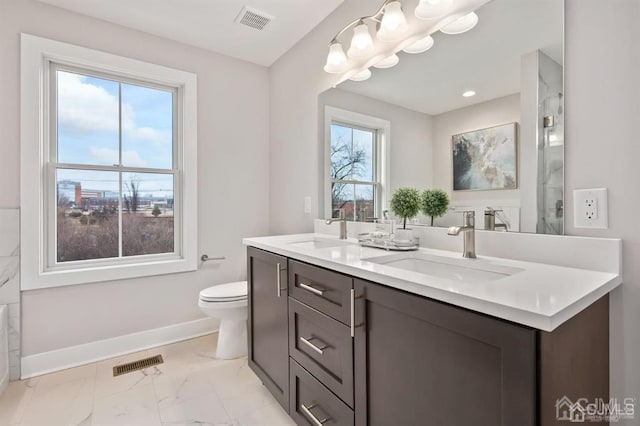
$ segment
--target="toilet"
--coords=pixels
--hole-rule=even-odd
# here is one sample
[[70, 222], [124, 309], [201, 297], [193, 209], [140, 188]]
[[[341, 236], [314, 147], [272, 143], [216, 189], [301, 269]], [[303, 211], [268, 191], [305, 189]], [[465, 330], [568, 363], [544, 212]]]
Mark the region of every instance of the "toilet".
[[220, 359], [233, 359], [247, 355], [247, 281], [243, 281], [212, 286], [200, 291], [198, 305], [207, 316], [220, 319], [220, 323], [216, 355]]

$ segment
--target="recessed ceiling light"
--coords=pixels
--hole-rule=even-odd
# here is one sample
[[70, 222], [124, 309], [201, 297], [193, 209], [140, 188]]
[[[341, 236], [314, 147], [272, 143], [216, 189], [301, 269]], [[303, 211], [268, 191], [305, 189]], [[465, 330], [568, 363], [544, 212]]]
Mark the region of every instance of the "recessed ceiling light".
[[476, 92], [472, 90], [467, 90], [469, 91], [465, 91], [462, 95], [464, 97], [472, 97], [476, 95]]

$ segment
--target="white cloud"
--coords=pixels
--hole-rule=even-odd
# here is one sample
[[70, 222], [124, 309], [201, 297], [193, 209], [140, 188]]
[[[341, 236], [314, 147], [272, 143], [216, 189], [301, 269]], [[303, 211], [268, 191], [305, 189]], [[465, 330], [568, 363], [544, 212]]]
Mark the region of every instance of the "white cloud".
[[[117, 150], [106, 148], [102, 148], [91, 146], [89, 149], [90, 154], [95, 162], [99, 164], [118, 164], [119, 160]], [[143, 158], [142, 159], [136, 150], [126, 150], [122, 152], [123, 159], [123, 163], [125, 166], [136, 167], [145, 167], [147, 163]]]
[[134, 128], [125, 130], [124, 133], [125, 136], [129, 136], [134, 142], [137, 140], [143, 140], [156, 143], [163, 143], [170, 142], [170, 138], [166, 132], [162, 132], [150, 127], [136, 127]]
[[58, 118], [59, 124], [73, 131], [118, 131], [118, 99], [103, 88], [89, 83], [85, 83], [86, 77], [71, 73], [62, 72], [58, 74]]
[[[59, 125], [70, 131], [79, 132], [104, 131], [118, 132], [118, 97], [111, 94], [104, 88], [87, 82], [87, 78], [81, 75], [64, 72], [59, 72], [58, 77], [58, 119]], [[123, 133], [130, 137], [131, 142], [142, 141], [158, 142], [162, 143], [170, 141], [170, 136], [166, 133], [150, 127], [138, 127], [135, 122], [135, 112], [130, 104], [124, 103], [122, 109], [122, 125]]]

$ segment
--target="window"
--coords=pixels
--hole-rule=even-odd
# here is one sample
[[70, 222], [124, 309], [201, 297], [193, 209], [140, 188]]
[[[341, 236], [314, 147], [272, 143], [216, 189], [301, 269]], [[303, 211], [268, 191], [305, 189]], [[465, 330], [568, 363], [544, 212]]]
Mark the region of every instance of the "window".
[[[21, 168], [22, 224], [23, 251], [40, 254], [35, 261], [23, 256], [24, 288], [38, 288], [185, 271], [196, 269], [197, 231], [195, 108], [195, 78], [192, 74], [23, 34], [22, 129], [29, 129], [22, 136]], [[42, 179], [32, 178], [38, 169]]]
[[362, 221], [375, 216], [377, 183], [376, 178], [376, 152], [377, 130], [336, 122], [332, 122], [331, 127], [331, 141], [330, 164], [332, 210], [344, 209], [348, 220], [357, 220]]
[[388, 174], [387, 157], [389, 126], [387, 121], [327, 106], [325, 112], [327, 148], [327, 205], [331, 209], [325, 213], [335, 218], [338, 209], [344, 209], [348, 221], [369, 221], [381, 215], [381, 211], [386, 204], [388, 183], [385, 178]]
[[170, 87], [151, 86], [143, 82], [124, 80], [116, 76], [102, 74], [52, 63], [50, 73], [52, 93], [50, 106], [51, 116], [50, 156], [49, 163], [55, 174], [55, 186], [56, 210], [54, 225], [51, 230], [50, 265], [93, 259], [122, 258], [141, 255], [174, 253], [177, 247], [174, 230], [175, 204], [174, 189], [177, 173], [173, 166], [174, 148], [177, 144], [174, 134], [176, 90]]

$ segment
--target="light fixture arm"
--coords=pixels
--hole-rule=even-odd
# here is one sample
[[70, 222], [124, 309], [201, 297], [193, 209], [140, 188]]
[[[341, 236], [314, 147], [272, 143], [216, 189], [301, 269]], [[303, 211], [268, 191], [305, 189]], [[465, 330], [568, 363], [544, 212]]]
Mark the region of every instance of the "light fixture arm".
[[[439, 30], [446, 34], [460, 34], [473, 28], [478, 23], [478, 17], [473, 11], [472, 7], [476, 8], [491, 0], [421, 0], [413, 12], [417, 20], [408, 20], [401, 0], [379, 0], [383, 2], [374, 14], [354, 19], [342, 28], [329, 42], [329, 50], [323, 70], [328, 73], [342, 75], [342, 79], [349, 79], [355, 81], [363, 81], [371, 77], [370, 67], [386, 69], [394, 66], [399, 62], [398, 49], [410, 54], [422, 53], [432, 48], [434, 41], [430, 33]], [[349, 30], [354, 31], [346, 53], [341, 40]], [[372, 22], [375, 27], [374, 38], [371, 33]], [[427, 21], [421, 25], [420, 21]]]
[[376, 13], [370, 16], [366, 16], [358, 18], [352, 21], [348, 24], [335, 35], [331, 40], [329, 47], [333, 44], [338, 42], [339, 37], [351, 28], [361, 23], [365, 23], [365, 21], [370, 20], [375, 22], [379, 24], [381, 22], [381, 18], [384, 14], [384, 10], [387, 4], [395, 0], [385, 0], [381, 7], [380, 7]]

